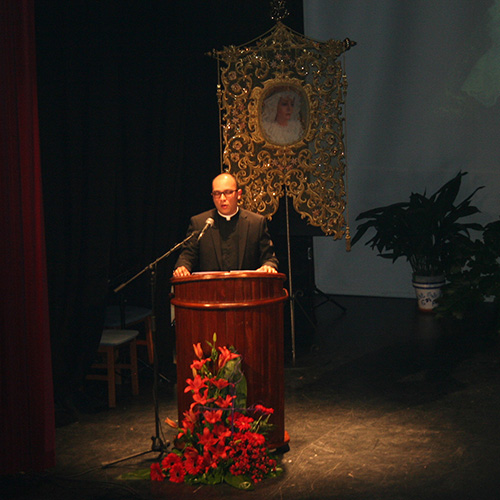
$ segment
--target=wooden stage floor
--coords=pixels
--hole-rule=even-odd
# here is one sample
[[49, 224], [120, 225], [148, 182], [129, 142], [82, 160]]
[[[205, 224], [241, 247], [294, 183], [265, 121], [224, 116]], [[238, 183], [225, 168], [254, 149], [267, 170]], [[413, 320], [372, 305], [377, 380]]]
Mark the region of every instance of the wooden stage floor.
[[[157, 453], [150, 453], [103, 468], [101, 464], [151, 449], [151, 438], [155, 433], [151, 371], [141, 370], [141, 395], [132, 398], [127, 387], [118, 394], [118, 407], [112, 411], [105, 408], [106, 395], [102, 386], [89, 385], [88, 392], [94, 399], [102, 398], [102, 409], [81, 410], [76, 421], [60, 413], [57, 431], [57, 467], [42, 474], [22, 474], [1, 479], [0, 494], [1, 499], [62, 499], [66, 500], [127, 499], [282, 499], [286, 500], [313, 499], [451, 499], [497, 499], [500, 492], [500, 434], [497, 429], [500, 413], [500, 350], [496, 342], [485, 340], [481, 334], [484, 325], [479, 322], [462, 331], [443, 330], [433, 315], [418, 313], [414, 300], [361, 297], [334, 297], [347, 310], [344, 314], [333, 302], [323, 302], [322, 297], [311, 297], [304, 308], [316, 323], [315, 330], [300, 309], [296, 311], [296, 361], [292, 364], [287, 340], [287, 364], [285, 368], [286, 399], [285, 412], [286, 428], [291, 437], [290, 449], [280, 457], [285, 471], [279, 478], [265, 480], [252, 491], [241, 492], [227, 485], [194, 487], [180, 484], [120, 480], [121, 474], [147, 467], [157, 458]], [[162, 423], [166, 417], [176, 418], [175, 392], [171, 384], [161, 381], [159, 387], [159, 411]], [[163, 424], [164, 439], [170, 439], [169, 428]]]

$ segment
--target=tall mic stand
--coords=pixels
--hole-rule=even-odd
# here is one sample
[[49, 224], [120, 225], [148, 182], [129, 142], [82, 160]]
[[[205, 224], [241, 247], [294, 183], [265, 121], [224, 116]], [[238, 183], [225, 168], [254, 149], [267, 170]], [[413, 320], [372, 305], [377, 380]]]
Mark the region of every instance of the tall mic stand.
[[160, 435], [159, 407], [158, 396], [158, 379], [159, 375], [158, 362], [157, 335], [156, 327], [155, 304], [156, 281], [157, 277], [156, 269], [159, 262], [169, 256], [176, 250], [194, 236], [195, 232], [192, 233], [173, 247], [163, 255], [148, 265], [141, 271], [124, 283], [115, 288], [113, 292], [117, 293], [144, 273], [150, 270], [151, 303], [152, 301], [151, 326], [153, 345], [153, 393], [155, 417], [155, 435], [151, 437], [152, 443], [151, 449], [118, 459], [110, 462], [106, 462], [102, 464], [102, 468], [106, 468], [118, 463], [128, 460], [150, 453], [159, 452], [161, 457], [171, 443], [163, 441]]

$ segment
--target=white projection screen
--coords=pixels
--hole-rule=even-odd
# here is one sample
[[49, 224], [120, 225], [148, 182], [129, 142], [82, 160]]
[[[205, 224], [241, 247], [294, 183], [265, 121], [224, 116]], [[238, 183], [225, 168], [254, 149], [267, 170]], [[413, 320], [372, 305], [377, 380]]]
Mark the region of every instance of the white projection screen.
[[[483, 223], [499, 218], [500, 209], [500, 0], [376, 0], [304, 0], [305, 35], [321, 41], [348, 38], [358, 43], [345, 56], [348, 90], [346, 106], [346, 149], [347, 153], [348, 221], [352, 236], [355, 232], [357, 215], [364, 210], [407, 199], [412, 191], [432, 193], [461, 170], [468, 172], [463, 181], [460, 199], [471, 193], [478, 186], [485, 186], [473, 199], [482, 213], [473, 220]], [[406, 261], [393, 262], [381, 258], [361, 241], [348, 252], [344, 241], [326, 237], [314, 237], [315, 282], [319, 289], [329, 294], [397, 297], [413, 297], [410, 266]]]

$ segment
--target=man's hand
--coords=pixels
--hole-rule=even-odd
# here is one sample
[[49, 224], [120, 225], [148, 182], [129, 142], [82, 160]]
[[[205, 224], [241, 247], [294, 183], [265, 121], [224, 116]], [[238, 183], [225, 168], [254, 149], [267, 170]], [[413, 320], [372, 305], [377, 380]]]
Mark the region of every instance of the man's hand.
[[273, 267], [268, 265], [264, 265], [257, 269], [257, 271], [261, 272], [272, 273], [277, 273], [277, 270]]
[[180, 266], [174, 270], [173, 275], [175, 277], [185, 277], [190, 275], [191, 274], [189, 270], [184, 266]]

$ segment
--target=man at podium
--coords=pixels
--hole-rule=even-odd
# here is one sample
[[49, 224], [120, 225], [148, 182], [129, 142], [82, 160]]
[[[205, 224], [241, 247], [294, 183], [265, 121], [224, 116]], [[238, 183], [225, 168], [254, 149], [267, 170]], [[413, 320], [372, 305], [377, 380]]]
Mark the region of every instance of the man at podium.
[[230, 174], [222, 173], [212, 180], [212, 196], [215, 208], [192, 217], [188, 228], [187, 235], [195, 233], [184, 245], [175, 266], [173, 277], [189, 276], [194, 271], [206, 272], [211, 271], [254, 270], [264, 272], [277, 273], [278, 263], [273, 244], [268, 231], [266, 219], [262, 216], [239, 207], [238, 203], [242, 195], [242, 190], [238, 187], [236, 179]]

